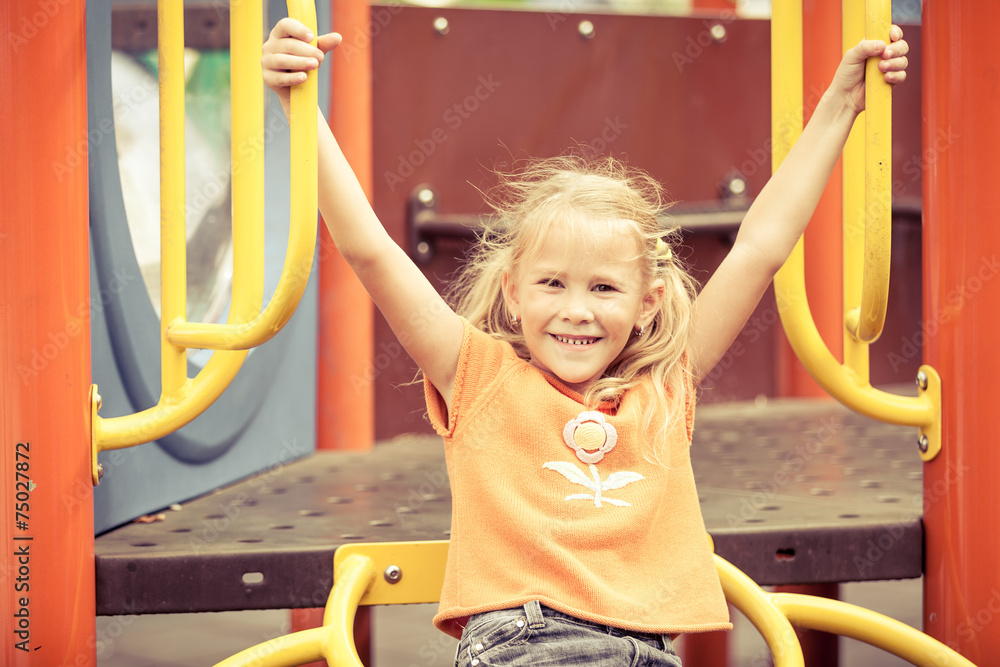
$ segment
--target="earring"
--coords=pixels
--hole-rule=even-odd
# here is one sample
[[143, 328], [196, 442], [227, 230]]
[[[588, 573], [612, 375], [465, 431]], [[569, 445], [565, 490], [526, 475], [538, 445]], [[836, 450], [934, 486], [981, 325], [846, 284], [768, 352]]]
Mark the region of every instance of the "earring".
[[641, 337], [644, 335], [645, 327], [643, 324], [640, 324], [640, 328], [639, 329], [636, 333], [637, 337]]
[[511, 321], [513, 326], [516, 327], [519, 325], [519, 319], [517, 315], [512, 313], [511, 316]]

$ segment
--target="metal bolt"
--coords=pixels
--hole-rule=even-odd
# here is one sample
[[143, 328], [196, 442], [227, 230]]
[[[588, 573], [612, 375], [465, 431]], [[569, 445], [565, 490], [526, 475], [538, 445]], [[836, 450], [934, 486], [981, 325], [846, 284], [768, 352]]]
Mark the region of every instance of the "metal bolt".
[[927, 436], [923, 434], [921, 434], [918, 439], [918, 446], [921, 453], [926, 453], [929, 448], [929, 440]]
[[450, 28], [448, 20], [444, 16], [440, 16], [435, 18], [433, 22], [433, 27], [436, 33], [442, 36], [448, 34]]
[[726, 40], [727, 33], [726, 28], [720, 23], [716, 23], [710, 27], [710, 33], [715, 42], [720, 43]]
[[431, 252], [431, 248], [430, 244], [426, 241], [420, 241], [417, 245], [417, 250], [418, 254], [422, 256], [428, 256]]
[[384, 577], [387, 582], [391, 584], [396, 584], [401, 580], [402, 572], [400, 568], [396, 565], [389, 565], [384, 572]]
[[916, 382], [917, 386], [922, 390], [926, 390], [928, 385], [928, 376], [926, 372], [921, 370], [917, 373]]
[[433, 205], [435, 198], [434, 192], [428, 188], [423, 188], [418, 192], [417, 197], [420, 202], [426, 206], [430, 206]]
[[97, 469], [98, 476], [98, 480], [102, 479], [104, 474], [104, 468], [103, 464], [98, 464]]
[[727, 186], [731, 194], [735, 196], [741, 196], [745, 194], [746, 190], [746, 181], [739, 177], [733, 177], [728, 182]]
[[578, 28], [579, 34], [586, 39], [590, 39], [594, 37], [595, 33], [595, 27], [593, 23], [589, 20], [584, 20], [579, 23]]
[[103, 404], [101, 395], [99, 394], [95, 394], [95, 396], [96, 410], [99, 412], [101, 409]]

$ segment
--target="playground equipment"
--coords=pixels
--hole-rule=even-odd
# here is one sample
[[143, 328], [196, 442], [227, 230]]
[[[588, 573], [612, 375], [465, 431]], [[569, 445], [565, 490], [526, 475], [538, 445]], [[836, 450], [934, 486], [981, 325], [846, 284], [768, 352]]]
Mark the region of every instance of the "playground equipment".
[[[5, 645], [5, 664], [93, 664], [92, 498], [79, 490], [79, 480], [92, 478], [94, 459], [90, 449], [71, 445], [90, 441], [91, 432], [116, 433], [94, 418], [95, 396], [86, 400], [90, 371], [84, 351], [89, 345], [86, 314], [74, 315], [67, 304], [87, 304], [85, 210], [87, 186], [82, 170], [52, 171], [52, 164], [68, 163], [66, 149], [81, 135], [82, 81], [66, 63], [82, 61], [81, 8], [72, 2], [51, 15], [23, 4], [7, 5], [15, 65], [3, 72], [12, 89], [27, 89], [42, 76], [66, 105], [35, 117], [17, 108], [13, 96], [4, 96], [6, 116], [27, 121], [4, 129], [3, 142], [12, 156], [0, 179], [7, 208], [0, 243], [7, 243], [2, 284], [5, 319], [4, 403], [5, 469], [9, 472], [3, 506], [8, 517], [24, 512], [23, 525], [4, 523], [2, 539], [22, 552], [6, 555], [2, 572], [8, 584], [31, 584], [30, 596], [7, 595], [0, 608], [19, 641]], [[996, 64], [973, 48], [988, 41], [987, 26], [996, 24], [998, 8], [958, 0], [929, 6], [925, 17], [927, 62], [924, 141], [925, 195], [925, 316], [921, 326], [926, 361], [944, 377], [940, 453], [925, 466], [926, 586], [925, 629], [981, 665], [1000, 655], [998, 633], [989, 631], [997, 572], [991, 557], [997, 550], [995, 489], [990, 477], [999, 464], [990, 447], [993, 383], [990, 370], [999, 366], [997, 347], [984, 332], [997, 328], [995, 260], [989, 253], [1000, 245], [995, 224], [997, 204], [990, 199], [993, 157], [1000, 138], [993, 122], [997, 105], [988, 94]], [[178, 362], [183, 342], [202, 335], [181, 326], [172, 333], [165, 317], [165, 384], [180, 392], [181, 403], [188, 400], [186, 389], [198, 395]], [[877, 334], [882, 288], [874, 288], [849, 328], [862, 340]], [[928, 425], [933, 412], [931, 379], [919, 400], [899, 409], [913, 424]], [[835, 380], [853, 395], [861, 377], [856, 353], [845, 354], [846, 380]], [[813, 617], [798, 598], [778, 597], [774, 601], [794, 618]], [[45, 44], [27, 29], [40, 23], [66, 38]], [[30, 513], [16, 507], [18, 483], [31, 484]], [[148, 429], [123, 428], [111, 439], [116, 444]], [[831, 624], [841, 608], [833, 604], [817, 614]], [[68, 406], [57, 420], [38, 407], [46, 405]], [[233, 321], [245, 334], [250, 316], [237, 313]], [[14, 221], [31, 220], [33, 236], [24, 235]], [[169, 423], [181, 421], [180, 409], [167, 405]], [[962, 224], [943, 226], [945, 211]], [[34, 350], [44, 362], [26, 366]], [[54, 265], [33, 260], [41, 255], [55, 260]], [[20, 169], [33, 163], [42, 166], [32, 173]], [[42, 242], [52, 243], [44, 254], [35, 247]], [[958, 140], [940, 144], [941, 133]], [[232, 341], [210, 344], [228, 350]], [[356, 582], [369, 576], [361, 567]], [[876, 311], [870, 325], [863, 314]]]
[[[399, 604], [436, 602], [443, 582], [448, 541], [346, 545], [338, 549], [334, 566], [336, 583], [330, 593], [324, 612], [323, 627], [284, 636], [250, 648], [220, 663], [215, 667], [284, 667], [325, 659], [331, 667], [362, 667], [355, 645], [352, 631], [354, 618], [359, 605]], [[784, 593], [768, 594], [727, 561], [716, 555], [716, 564], [727, 599], [750, 619], [764, 637], [773, 656], [775, 667], [804, 667], [802, 652], [793, 627], [811, 628], [848, 636], [882, 648], [921, 667], [972, 667], [972, 663], [954, 651], [909, 626], [882, 615], [843, 602], [810, 596]]]

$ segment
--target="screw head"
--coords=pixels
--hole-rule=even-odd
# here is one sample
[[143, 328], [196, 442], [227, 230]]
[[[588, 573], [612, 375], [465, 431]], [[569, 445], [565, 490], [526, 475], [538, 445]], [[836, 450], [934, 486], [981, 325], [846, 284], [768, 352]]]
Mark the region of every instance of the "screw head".
[[580, 35], [586, 39], [590, 39], [594, 37], [595, 33], [595, 27], [593, 23], [589, 20], [582, 20], [578, 25], [578, 30]]
[[419, 201], [426, 206], [430, 206], [434, 203], [435, 197], [434, 193], [431, 189], [427, 188], [423, 188], [418, 192], [417, 197], [418, 201]]
[[927, 436], [923, 434], [921, 434], [918, 439], [918, 445], [919, 449], [922, 453], [926, 453], [929, 448], [929, 440]]
[[389, 565], [384, 572], [384, 577], [387, 582], [391, 584], [396, 584], [401, 580], [402, 572], [400, 568], [396, 565]]
[[733, 177], [728, 182], [727, 186], [731, 194], [737, 196], [741, 196], [745, 194], [747, 185], [745, 180], [739, 177]]
[[916, 385], [922, 390], [926, 390], [928, 385], [928, 376], [926, 372], [922, 370], [918, 372], [916, 379]]
[[442, 35], [442, 36], [448, 34], [450, 27], [448, 19], [442, 16], [436, 17], [433, 22], [433, 28], [437, 34]]
[[104, 468], [103, 464], [98, 464], [97, 466], [98, 480], [102, 479], [104, 475]]
[[710, 33], [714, 41], [718, 43], [725, 41], [727, 34], [726, 28], [723, 24], [719, 23], [714, 23], [710, 29]]

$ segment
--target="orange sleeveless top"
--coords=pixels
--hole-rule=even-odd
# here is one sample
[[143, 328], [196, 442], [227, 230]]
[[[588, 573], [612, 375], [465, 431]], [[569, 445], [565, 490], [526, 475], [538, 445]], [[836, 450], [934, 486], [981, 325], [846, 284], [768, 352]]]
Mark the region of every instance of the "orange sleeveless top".
[[425, 379], [425, 392], [431, 424], [444, 439], [453, 500], [450, 544], [436, 627], [459, 638], [467, 618], [476, 613], [520, 606], [532, 600], [582, 619], [631, 630], [667, 634], [732, 628], [706, 535], [688, 453], [694, 413], [693, 392], [689, 392], [685, 428], [674, 428], [660, 463], [646, 461], [640, 436], [643, 397], [651, 401], [651, 389], [629, 391], [616, 408], [586, 409], [579, 394], [517, 356], [512, 347], [466, 324], [450, 414], [438, 392]]

